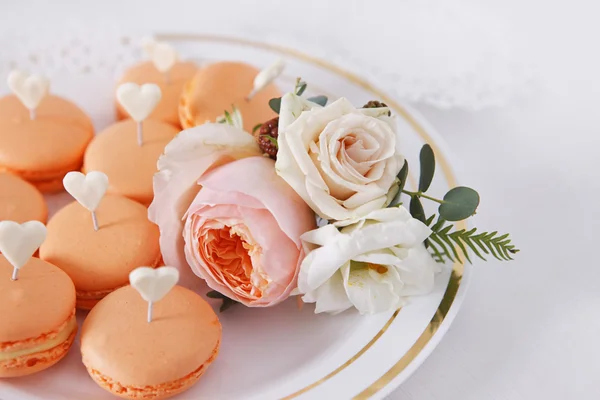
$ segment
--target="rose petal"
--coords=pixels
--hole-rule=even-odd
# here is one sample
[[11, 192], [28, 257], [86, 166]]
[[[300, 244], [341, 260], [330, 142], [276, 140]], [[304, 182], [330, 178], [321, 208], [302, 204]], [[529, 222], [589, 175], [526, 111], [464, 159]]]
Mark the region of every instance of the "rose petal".
[[286, 93], [281, 99], [279, 115], [279, 121], [278, 126], [279, 132], [285, 132], [286, 128], [300, 116], [302, 112], [317, 108], [323, 108], [320, 105], [309, 101], [308, 100], [293, 93]]
[[402, 299], [396, 293], [401, 289], [403, 284], [397, 273], [394, 269], [388, 269], [386, 273], [381, 274], [368, 268], [352, 268], [350, 263], [341, 268], [344, 285], [348, 298], [361, 314], [373, 314], [399, 308], [403, 303]]
[[302, 298], [303, 301], [307, 303], [316, 303], [315, 313], [328, 312], [326, 313], [336, 314], [344, 311], [353, 306], [346, 294], [341, 273], [338, 271], [335, 275], [324, 284], [315, 290], [305, 294]]
[[[237, 192], [258, 200], [265, 206], [278, 222], [281, 229], [299, 248], [301, 247], [300, 236], [307, 231], [314, 229], [316, 224], [313, 213], [300, 197], [275, 173], [273, 161], [262, 156], [248, 158], [223, 166], [201, 178], [198, 182], [204, 187], [221, 192]], [[234, 197], [231, 201], [235, 202]]]

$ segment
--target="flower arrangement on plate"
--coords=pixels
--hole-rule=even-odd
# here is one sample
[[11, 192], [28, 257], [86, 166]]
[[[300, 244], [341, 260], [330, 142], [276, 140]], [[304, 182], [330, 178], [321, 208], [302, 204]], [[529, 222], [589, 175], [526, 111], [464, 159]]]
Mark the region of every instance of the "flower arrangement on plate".
[[[418, 191], [405, 190], [409, 167], [395, 129], [394, 116], [385, 104], [374, 100], [358, 108], [344, 97], [330, 103], [325, 96], [303, 97], [307, 84], [298, 78], [294, 90], [268, 102], [278, 117], [255, 126], [252, 133], [243, 130], [243, 115], [234, 107], [214, 123], [206, 123], [183, 131], [169, 143], [158, 162], [158, 171], [154, 178], [154, 200], [149, 209], [149, 218], [161, 228], [160, 244], [165, 263], [185, 270], [190, 269], [213, 289], [207, 296], [223, 299], [222, 311], [237, 303], [250, 307], [270, 307], [296, 294], [304, 303], [315, 303], [315, 313], [337, 313], [353, 308], [362, 314], [374, 314], [397, 309], [405, 304], [411, 297], [430, 293], [441, 262], [471, 260], [474, 256], [484, 260], [489, 256], [508, 261], [518, 251], [507, 234], [454, 228], [453, 222], [464, 220], [475, 214], [481, 198], [475, 190], [462, 186], [452, 188], [440, 199], [427, 193], [435, 174], [435, 154], [428, 144], [421, 148]], [[260, 91], [281, 72], [281, 64], [276, 64], [257, 76], [253, 93]], [[426, 200], [438, 203], [437, 213], [427, 216], [421, 203]]]

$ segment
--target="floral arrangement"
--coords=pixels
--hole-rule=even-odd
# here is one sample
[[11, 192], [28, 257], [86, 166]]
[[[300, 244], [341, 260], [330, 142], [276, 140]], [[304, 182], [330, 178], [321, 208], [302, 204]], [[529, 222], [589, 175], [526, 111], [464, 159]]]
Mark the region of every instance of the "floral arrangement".
[[[364, 315], [398, 309], [412, 296], [427, 294], [433, 289], [435, 275], [444, 261], [470, 261], [473, 255], [485, 260], [486, 254], [507, 261], [517, 252], [508, 235], [470, 230], [454, 230], [451, 223], [468, 218], [476, 212], [480, 199], [476, 191], [467, 187], [454, 187], [440, 199], [427, 194], [435, 173], [435, 154], [429, 145], [423, 146], [420, 155], [420, 176], [417, 192], [405, 189], [409, 166], [399, 149], [394, 117], [385, 104], [373, 100], [359, 109], [343, 97], [329, 104], [324, 96], [304, 98], [306, 84], [298, 79], [295, 90], [268, 103], [280, 116], [255, 127], [252, 133], [243, 131], [240, 110], [227, 111], [216, 123], [207, 123], [181, 132], [166, 148], [158, 163], [159, 170], [154, 179], [155, 198], [149, 209], [149, 218], [161, 228], [160, 244], [165, 263], [192, 271], [213, 289], [207, 296], [223, 299], [222, 311], [237, 303], [250, 307], [268, 307], [281, 302], [291, 295], [299, 295], [305, 303], [315, 303], [315, 312], [338, 313], [353, 307]], [[439, 203], [437, 214], [426, 216], [421, 200]], [[409, 196], [408, 210], [402, 200], [402, 195]]]

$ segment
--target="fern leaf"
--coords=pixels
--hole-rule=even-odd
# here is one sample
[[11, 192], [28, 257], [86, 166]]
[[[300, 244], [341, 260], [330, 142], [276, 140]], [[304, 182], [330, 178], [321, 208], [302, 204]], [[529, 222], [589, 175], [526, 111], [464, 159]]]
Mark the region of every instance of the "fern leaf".
[[[471, 264], [472, 261], [469, 255], [470, 249], [476, 256], [485, 261], [486, 259], [484, 255], [490, 255], [501, 261], [507, 261], [513, 259], [511, 255], [519, 252], [511, 242], [509, 234], [498, 235], [498, 231], [488, 232], [478, 232], [476, 227], [469, 230], [462, 229], [457, 231], [451, 231], [453, 224], [445, 225], [446, 221], [438, 217], [438, 221], [431, 227], [432, 233], [427, 240], [433, 254], [433, 258], [439, 262], [443, 262], [447, 260], [462, 262], [458, 249], [463, 253], [466, 260]], [[426, 220], [428, 226], [433, 222], [434, 218], [430, 217]]]
[[443, 259], [443, 257], [437, 248], [431, 241], [427, 240], [428, 244], [428, 248], [431, 250], [432, 254], [432, 256], [436, 262], [444, 262]]

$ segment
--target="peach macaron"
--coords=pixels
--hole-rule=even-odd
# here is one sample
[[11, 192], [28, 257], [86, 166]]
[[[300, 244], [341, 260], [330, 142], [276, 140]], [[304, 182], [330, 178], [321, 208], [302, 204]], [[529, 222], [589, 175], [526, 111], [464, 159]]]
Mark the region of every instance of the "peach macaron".
[[253, 127], [277, 116], [268, 104], [270, 99], [280, 97], [281, 93], [274, 83], [268, 85], [260, 91], [250, 100], [246, 99], [254, 87], [254, 79], [260, 71], [252, 65], [240, 62], [223, 61], [210, 64], [198, 70], [193, 79], [184, 87], [179, 106], [179, 115], [181, 126], [185, 129], [203, 124], [208, 121], [215, 122], [217, 118], [223, 115], [225, 110], [231, 111], [233, 106], [237, 107], [242, 114], [245, 131], [251, 132]]
[[83, 171], [100, 171], [106, 174], [109, 179], [108, 193], [120, 194], [148, 206], [153, 199], [153, 176], [157, 169], [157, 162], [165, 147], [180, 131], [172, 125], [162, 122], [150, 119], [143, 121], [143, 134], [144, 140], [141, 146], [137, 143], [137, 123], [129, 119], [111, 125], [95, 137], [85, 152]]
[[105, 195], [96, 211], [99, 229], [95, 232], [89, 211], [76, 201], [69, 204], [58, 211], [50, 220], [47, 226], [47, 236], [39, 251], [40, 257], [65, 271], [74, 282], [77, 294], [77, 308], [90, 309], [100, 300], [114, 290], [128, 284], [128, 275], [132, 270], [141, 265], [155, 267], [159, 265], [162, 259], [159, 246], [159, 228], [147, 219], [147, 209], [142, 205], [125, 197], [116, 195]]
[[62, 179], [67, 172], [80, 169], [84, 152], [94, 133], [93, 125], [89, 117], [73, 103], [63, 98], [53, 95], [48, 95], [42, 99], [36, 110], [37, 117], [31, 121], [29, 111], [14, 94], [0, 98], [0, 171], [11, 172], [30, 182], [43, 192], [54, 192], [62, 190]]
[[32, 220], [36, 220], [45, 223], [48, 215], [48, 209], [43, 197], [36, 187], [15, 175], [5, 172], [0, 172], [0, 221], [5, 220], [9, 220], [21, 223]]
[[31, 258], [21, 269], [17, 280], [10, 280], [13, 268], [4, 256], [0, 254], [0, 378], [28, 375], [49, 368], [64, 357], [73, 343], [77, 330], [75, 315], [75, 288], [70, 278], [63, 271], [51, 264], [37, 258]]
[[[146, 61], [138, 64], [126, 70], [118, 84], [129, 82], [140, 84], [153, 83], [159, 86], [163, 95], [157, 106], [150, 115], [149, 118], [161, 121], [180, 127], [178, 112], [178, 106], [180, 97], [184, 86], [188, 81], [192, 79], [198, 68], [197, 65], [191, 62], [176, 62], [167, 73], [160, 72], [151, 61]], [[116, 104], [116, 112], [118, 120], [129, 118], [129, 115], [118, 101]]]
[[197, 294], [180, 286], [176, 286], [154, 305], [152, 322], [147, 321], [147, 304], [132, 286], [127, 286], [110, 294], [93, 308], [82, 325], [81, 350], [83, 362], [94, 381], [103, 388], [115, 395], [128, 399], [163, 399], [185, 391], [195, 384], [217, 356], [221, 339], [221, 325], [211, 306]]

